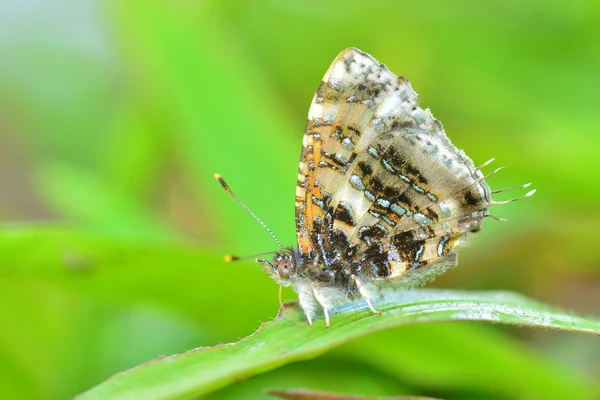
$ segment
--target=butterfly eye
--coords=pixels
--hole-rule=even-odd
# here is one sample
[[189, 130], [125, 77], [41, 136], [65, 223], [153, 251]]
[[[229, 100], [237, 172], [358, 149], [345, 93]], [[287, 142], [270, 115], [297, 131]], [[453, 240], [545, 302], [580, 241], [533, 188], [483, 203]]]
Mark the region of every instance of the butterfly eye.
[[286, 257], [281, 259], [278, 263], [278, 273], [281, 278], [286, 279], [290, 277], [290, 276], [293, 272], [294, 266], [292, 260]]

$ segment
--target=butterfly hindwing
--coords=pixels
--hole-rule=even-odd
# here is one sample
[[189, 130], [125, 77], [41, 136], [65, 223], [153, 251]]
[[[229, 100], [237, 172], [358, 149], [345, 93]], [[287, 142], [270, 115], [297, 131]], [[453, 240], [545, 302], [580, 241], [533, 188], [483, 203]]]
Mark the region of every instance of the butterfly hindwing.
[[356, 49], [347, 49], [336, 58], [326, 74], [312, 102], [303, 142], [296, 197], [296, 212], [299, 253], [304, 265], [321, 265], [320, 271], [333, 276], [343, 270], [369, 279], [382, 280], [412, 276], [427, 265], [453, 264], [452, 249], [467, 232], [478, 229], [491, 199], [489, 189], [481, 173], [464, 153], [454, 147], [446, 136], [441, 125], [429, 111], [418, 107], [418, 96], [406, 79], [396, 76], [366, 53]]

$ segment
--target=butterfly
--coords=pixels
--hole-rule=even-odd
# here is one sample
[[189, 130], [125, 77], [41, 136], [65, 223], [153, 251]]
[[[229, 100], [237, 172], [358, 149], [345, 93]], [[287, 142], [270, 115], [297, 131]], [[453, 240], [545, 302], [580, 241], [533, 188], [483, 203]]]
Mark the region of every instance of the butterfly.
[[[373, 313], [378, 313], [372, 302], [386, 287], [407, 288], [423, 284], [458, 263], [455, 250], [471, 234], [480, 230], [484, 219], [491, 216], [487, 207], [519, 199], [500, 202], [492, 200], [493, 192], [485, 180], [500, 169], [485, 176], [482, 171], [493, 159], [479, 167], [462, 151], [454, 146], [430, 111], [419, 107], [419, 97], [407, 79], [395, 75], [368, 54], [355, 48], [348, 48], [340, 53], [330, 66], [313, 98], [303, 139], [296, 193], [296, 218], [297, 248], [285, 248], [269, 229], [280, 246], [272, 261], [262, 258], [256, 259], [267, 274], [282, 286], [293, 286], [308, 323], [322, 310], [326, 326], [330, 326], [330, 311], [338, 305], [353, 299], [363, 299]], [[231, 191], [223, 179], [216, 175], [222, 186], [268, 230], [266, 226]], [[520, 198], [533, 195], [534, 189]], [[530, 186], [526, 184], [506, 191]]]

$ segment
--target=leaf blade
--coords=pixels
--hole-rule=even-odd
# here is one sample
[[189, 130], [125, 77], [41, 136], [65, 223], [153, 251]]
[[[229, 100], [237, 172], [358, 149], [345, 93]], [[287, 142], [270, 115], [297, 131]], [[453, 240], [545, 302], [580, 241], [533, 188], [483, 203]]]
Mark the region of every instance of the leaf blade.
[[290, 320], [281, 318], [263, 324], [258, 331], [236, 343], [195, 349], [185, 353], [155, 360], [119, 374], [81, 395], [79, 399], [112, 398], [144, 398], [151, 394], [155, 398], [170, 399], [202, 394], [291, 362], [315, 357], [334, 347], [366, 334], [407, 324], [446, 321], [481, 321], [552, 329], [600, 335], [600, 321], [584, 318], [553, 310], [549, 307], [521, 296], [505, 292], [472, 292], [423, 289], [392, 293], [376, 304], [384, 315], [371, 315], [363, 303], [348, 304], [339, 309], [340, 314], [333, 318], [333, 328], [327, 329], [316, 321], [316, 327], [297, 327]]

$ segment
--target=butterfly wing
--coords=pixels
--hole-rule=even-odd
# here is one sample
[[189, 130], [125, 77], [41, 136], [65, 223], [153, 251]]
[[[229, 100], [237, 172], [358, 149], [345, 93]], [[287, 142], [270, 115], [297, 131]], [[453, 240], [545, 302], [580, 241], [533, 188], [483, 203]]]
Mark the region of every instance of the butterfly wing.
[[450, 143], [441, 125], [430, 112], [418, 107], [418, 96], [406, 79], [395, 75], [369, 55], [359, 50], [351, 48], [344, 51], [334, 60], [315, 95], [309, 111], [299, 170], [296, 203], [297, 234], [300, 257], [305, 265], [319, 266], [325, 278], [335, 279], [338, 274], [354, 274], [377, 280], [413, 275], [413, 271], [444, 261], [448, 264], [455, 263], [451, 251], [467, 233], [478, 230], [491, 202], [490, 190], [481, 173], [467, 156]]

